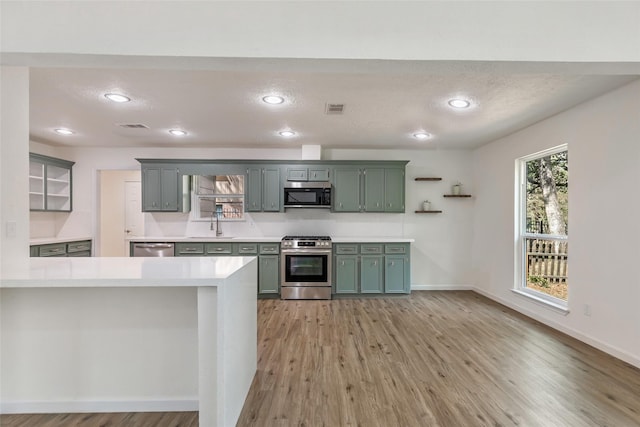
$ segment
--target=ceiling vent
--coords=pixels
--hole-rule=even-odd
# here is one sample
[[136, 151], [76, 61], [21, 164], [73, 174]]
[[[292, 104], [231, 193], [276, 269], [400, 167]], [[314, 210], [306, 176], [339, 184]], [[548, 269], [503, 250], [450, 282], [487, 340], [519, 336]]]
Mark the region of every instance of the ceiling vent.
[[327, 102], [325, 113], [329, 115], [343, 114], [345, 106], [344, 104], [328, 103]]
[[125, 123], [121, 124], [116, 124], [119, 126], [124, 128], [133, 129], [149, 129], [149, 127], [143, 124], [138, 123], [134, 123], [130, 124], [128, 123]]

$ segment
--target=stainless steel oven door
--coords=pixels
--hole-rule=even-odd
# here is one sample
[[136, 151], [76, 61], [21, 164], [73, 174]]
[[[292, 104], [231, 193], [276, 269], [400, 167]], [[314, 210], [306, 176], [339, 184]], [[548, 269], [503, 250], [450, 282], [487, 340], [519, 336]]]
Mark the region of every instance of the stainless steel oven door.
[[331, 286], [331, 262], [332, 254], [331, 250], [308, 249], [281, 250], [281, 274], [282, 286], [289, 287], [295, 286], [299, 287], [312, 286]]

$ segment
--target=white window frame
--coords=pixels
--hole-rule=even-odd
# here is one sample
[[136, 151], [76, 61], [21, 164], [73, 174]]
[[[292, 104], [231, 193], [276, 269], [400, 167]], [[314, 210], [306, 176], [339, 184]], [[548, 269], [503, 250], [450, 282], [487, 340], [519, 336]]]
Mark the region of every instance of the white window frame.
[[516, 170], [515, 189], [516, 193], [515, 224], [515, 246], [514, 250], [515, 258], [515, 266], [514, 270], [515, 274], [513, 291], [558, 311], [568, 313], [569, 301], [569, 292], [566, 301], [562, 299], [531, 289], [526, 286], [527, 282], [526, 277], [526, 239], [538, 238], [547, 240], [568, 241], [568, 234], [564, 236], [560, 236], [547, 234], [529, 233], [526, 231], [527, 175], [526, 166], [527, 162], [558, 153], [568, 151], [568, 143], [557, 146], [516, 159]]
[[[211, 194], [197, 194], [193, 185], [190, 192], [191, 200], [190, 221], [197, 222], [208, 222], [215, 221], [215, 217], [211, 218], [211, 216], [204, 217], [200, 216], [200, 199], [227, 198], [237, 198], [242, 200], [242, 218], [223, 218], [222, 215], [219, 219], [220, 222], [241, 222], [246, 221], [246, 187], [244, 193], [224, 194], [213, 193]], [[243, 175], [241, 174], [228, 174], [231, 175]]]

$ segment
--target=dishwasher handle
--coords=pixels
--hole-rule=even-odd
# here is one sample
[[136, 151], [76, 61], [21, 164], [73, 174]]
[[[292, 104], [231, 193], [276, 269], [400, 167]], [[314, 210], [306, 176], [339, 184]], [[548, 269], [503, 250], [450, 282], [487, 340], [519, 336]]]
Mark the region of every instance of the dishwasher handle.
[[173, 244], [159, 243], [155, 244], [134, 244], [134, 247], [139, 248], [153, 248], [151, 249], [159, 248], [163, 248], [168, 249], [173, 248]]

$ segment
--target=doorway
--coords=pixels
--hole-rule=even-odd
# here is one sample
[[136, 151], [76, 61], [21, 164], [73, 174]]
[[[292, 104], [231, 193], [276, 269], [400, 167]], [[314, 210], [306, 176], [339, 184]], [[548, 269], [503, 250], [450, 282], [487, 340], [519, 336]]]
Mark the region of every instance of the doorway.
[[141, 210], [141, 171], [119, 170], [99, 170], [100, 180], [99, 239], [98, 256], [109, 257], [129, 257], [129, 248], [128, 238], [144, 235], [144, 215]]

